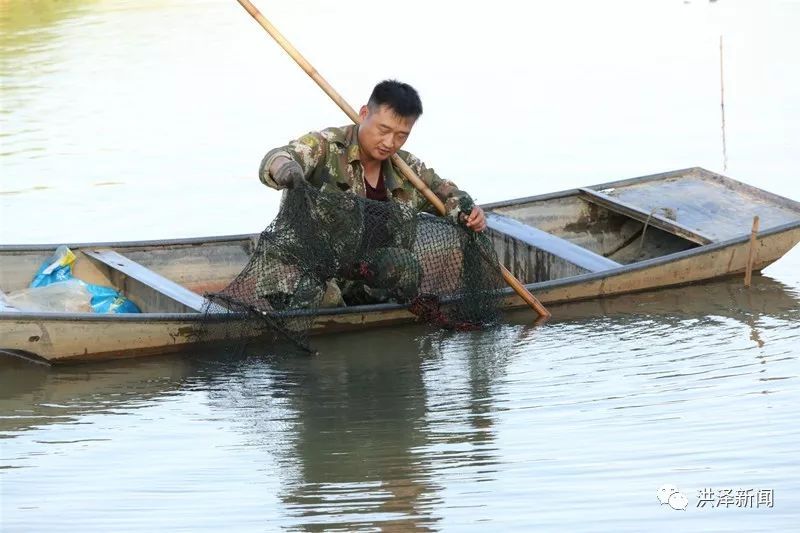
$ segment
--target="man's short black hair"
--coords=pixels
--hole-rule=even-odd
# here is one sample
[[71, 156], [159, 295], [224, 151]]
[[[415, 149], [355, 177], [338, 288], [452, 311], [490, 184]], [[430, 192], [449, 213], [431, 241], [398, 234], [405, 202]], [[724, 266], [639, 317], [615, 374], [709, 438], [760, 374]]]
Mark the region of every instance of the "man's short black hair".
[[367, 104], [371, 111], [375, 111], [382, 105], [386, 105], [398, 115], [404, 118], [418, 118], [423, 112], [421, 100], [416, 90], [411, 85], [394, 80], [384, 80], [376, 85], [369, 99]]

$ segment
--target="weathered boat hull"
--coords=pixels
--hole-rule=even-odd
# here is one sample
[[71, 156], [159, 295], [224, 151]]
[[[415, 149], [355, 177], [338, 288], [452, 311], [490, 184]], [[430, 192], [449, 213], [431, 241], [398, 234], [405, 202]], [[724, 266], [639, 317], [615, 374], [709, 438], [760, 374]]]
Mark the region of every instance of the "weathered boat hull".
[[[73, 362], [143, 356], [190, 350], [196, 345], [202, 317], [197, 314], [88, 315], [53, 314], [49, 316], [19, 314], [0, 318], [0, 335], [5, 351], [13, 350], [54, 363]], [[749, 241], [743, 238], [733, 242], [722, 243], [682, 253], [683, 257], [654, 259], [647, 264], [628, 265], [611, 271], [587, 274], [550, 282], [533, 283], [526, 286], [545, 304], [552, 305], [698, 282], [742, 273], [746, 269]], [[312, 333], [321, 334], [413, 322], [416, 318], [401, 305], [385, 305], [324, 311], [317, 319]], [[764, 268], [783, 255], [800, 241], [800, 227], [763, 233], [757, 241], [755, 271]], [[527, 305], [513, 293], [504, 297], [503, 306], [508, 309], [522, 308]], [[213, 339], [213, 335], [205, 335], [205, 339]]]
[[[528, 285], [541, 301], [551, 305], [564, 302], [570, 302], [699, 282], [744, 273], [749, 250], [749, 239], [742, 238], [727, 242], [695, 249], [670, 256], [602, 272], [586, 274], [552, 282], [546, 282]], [[781, 257], [800, 241], [800, 226], [773, 231], [760, 236], [757, 242], [753, 271], [760, 271]], [[518, 297], [509, 295], [506, 299], [510, 306], [519, 307], [524, 304]]]

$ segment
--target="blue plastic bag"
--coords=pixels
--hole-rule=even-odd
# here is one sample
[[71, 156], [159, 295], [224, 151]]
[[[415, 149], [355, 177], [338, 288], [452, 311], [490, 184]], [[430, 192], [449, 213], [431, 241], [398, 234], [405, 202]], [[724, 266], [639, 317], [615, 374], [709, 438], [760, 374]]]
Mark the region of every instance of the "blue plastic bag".
[[[29, 286], [31, 288], [47, 286], [51, 284], [75, 279], [72, 270], [72, 266], [76, 259], [75, 255], [66, 245], [61, 245], [56, 250], [53, 256], [41, 265]], [[91, 296], [90, 305], [94, 313], [140, 313], [138, 306], [111, 287], [107, 287], [85, 283], [81, 280], [77, 280], [87, 289]]]
[[94, 312], [99, 313], [140, 313], [139, 309], [133, 302], [121, 295], [113, 288], [89, 284], [85, 284], [89, 292], [92, 296], [91, 301], [91, 306]]
[[73, 279], [72, 266], [76, 258], [73, 252], [65, 245], [61, 245], [56, 250], [53, 256], [41, 265], [28, 288], [43, 287], [54, 283]]

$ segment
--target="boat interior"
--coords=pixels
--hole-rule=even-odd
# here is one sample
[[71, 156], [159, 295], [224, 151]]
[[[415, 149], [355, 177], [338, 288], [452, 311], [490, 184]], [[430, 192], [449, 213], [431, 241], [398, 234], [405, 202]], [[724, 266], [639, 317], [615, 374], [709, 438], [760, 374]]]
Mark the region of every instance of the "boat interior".
[[[800, 204], [700, 169], [688, 170], [486, 205], [490, 236], [501, 262], [523, 283], [552, 281], [582, 274], [606, 271], [688, 250], [725, 239], [749, 234], [753, 213], [762, 217], [762, 229], [800, 220]], [[204, 293], [221, 290], [245, 267], [259, 235], [239, 236], [152, 242], [95, 244], [70, 246], [77, 258], [73, 266], [74, 276], [88, 283], [113, 287], [131, 300], [145, 313], [199, 313], [205, 304]], [[0, 290], [9, 293], [26, 288], [39, 267], [50, 257], [55, 247], [43, 246], [0, 246]]]
[[[69, 246], [76, 257], [72, 267], [74, 277], [90, 284], [112, 287], [136, 304], [143, 313], [194, 313], [203, 311], [206, 301], [202, 294], [222, 290], [247, 264], [255, 244], [256, 235], [170, 241], [76, 245]], [[34, 249], [0, 252], [0, 289], [7, 294], [27, 288], [40, 266], [52, 256], [54, 246]]]
[[609, 270], [625, 265], [690, 249], [711, 242], [702, 236], [679, 227], [666, 216], [654, 213], [627, 213], [613, 205], [609, 206], [588, 194], [576, 193], [557, 197], [540, 199], [494, 207], [488, 213], [490, 233], [500, 260], [517, 278], [526, 283], [548, 281], [581, 274]]
[[600, 272], [693, 249], [701, 246], [749, 235], [755, 215], [760, 218], [760, 231], [785, 225], [800, 223], [800, 203], [776, 195], [700, 168], [696, 167], [667, 173], [613, 182], [586, 188], [486, 205], [491, 233], [499, 258], [515, 276], [526, 283], [543, 282], [591, 272]]

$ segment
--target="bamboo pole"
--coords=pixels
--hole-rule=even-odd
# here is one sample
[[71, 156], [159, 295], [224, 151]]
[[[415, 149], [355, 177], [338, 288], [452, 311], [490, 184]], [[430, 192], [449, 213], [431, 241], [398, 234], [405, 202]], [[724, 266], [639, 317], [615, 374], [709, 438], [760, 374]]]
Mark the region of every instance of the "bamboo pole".
[[755, 248], [759, 226], [759, 216], [754, 216], [751, 232], [748, 255], [745, 274], [744, 285], [746, 287], [751, 287], [752, 269], [755, 256]]
[[[237, 0], [242, 6], [293, 59], [342, 110], [357, 125], [360, 121], [358, 114], [343, 98], [281, 33], [270, 21], [266, 19], [254, 5], [248, 0]], [[443, 216], [446, 212], [444, 204], [396, 153], [392, 157], [392, 163], [399, 169], [401, 173], [437, 210]], [[549, 318], [551, 314], [507, 268], [500, 264], [502, 277], [522, 299], [542, 317]]]

